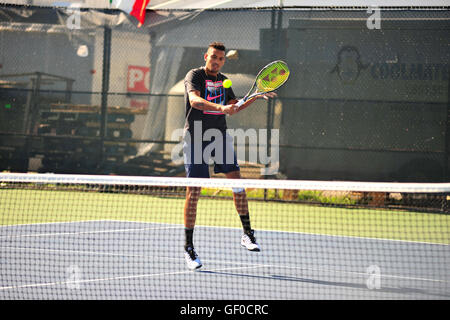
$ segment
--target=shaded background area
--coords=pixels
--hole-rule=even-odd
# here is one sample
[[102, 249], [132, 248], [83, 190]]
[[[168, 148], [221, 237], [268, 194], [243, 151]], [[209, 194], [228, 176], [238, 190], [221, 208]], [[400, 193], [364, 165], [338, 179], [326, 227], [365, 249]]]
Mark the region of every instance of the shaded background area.
[[[250, 108], [227, 119], [229, 128], [279, 130], [279, 171], [268, 178], [327, 180], [341, 180], [438, 182], [449, 181], [449, 103], [450, 12], [446, 9], [381, 9], [380, 29], [368, 29], [367, 20], [372, 15], [362, 8], [290, 8], [163, 9], [148, 10], [146, 24], [138, 29], [134, 20], [118, 10], [54, 8], [3, 4], [0, 10], [0, 170], [101, 174], [184, 176], [183, 164], [172, 161], [172, 153], [179, 140], [175, 133], [184, 125], [183, 79], [189, 69], [203, 65], [203, 54], [210, 41], [222, 41], [227, 45], [228, 60], [223, 71], [233, 82], [233, 90], [242, 97], [250, 87], [256, 74], [266, 64], [277, 59], [284, 59], [291, 68], [291, 79], [279, 90], [277, 99], [257, 102]], [[249, 154], [268, 142], [271, 136], [258, 136], [257, 147], [249, 138], [244, 146], [246, 157], [239, 159], [245, 177], [259, 178], [265, 164], [260, 160], [249, 162]]]

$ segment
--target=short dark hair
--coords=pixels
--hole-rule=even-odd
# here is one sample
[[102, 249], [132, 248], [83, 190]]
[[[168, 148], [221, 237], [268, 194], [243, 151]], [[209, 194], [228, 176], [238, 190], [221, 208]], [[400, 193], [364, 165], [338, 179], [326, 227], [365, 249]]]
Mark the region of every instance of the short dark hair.
[[210, 43], [208, 47], [208, 48], [212, 48], [223, 51], [226, 51], [225, 45], [221, 42], [219, 42], [215, 41], [215, 42]]

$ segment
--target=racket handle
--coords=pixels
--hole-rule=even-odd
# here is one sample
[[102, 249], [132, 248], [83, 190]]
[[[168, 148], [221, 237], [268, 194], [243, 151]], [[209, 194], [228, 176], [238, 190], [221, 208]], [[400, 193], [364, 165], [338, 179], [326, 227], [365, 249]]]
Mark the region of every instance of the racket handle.
[[240, 107], [245, 103], [244, 99], [239, 100], [235, 105], [238, 107]]

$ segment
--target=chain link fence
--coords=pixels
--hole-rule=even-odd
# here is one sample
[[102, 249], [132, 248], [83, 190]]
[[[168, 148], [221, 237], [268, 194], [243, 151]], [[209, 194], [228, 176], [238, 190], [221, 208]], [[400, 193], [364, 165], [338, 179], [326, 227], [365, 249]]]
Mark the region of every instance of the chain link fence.
[[[211, 10], [170, 10], [148, 11], [146, 24], [138, 29], [131, 18], [118, 10], [28, 7], [0, 4], [0, 170], [101, 174], [184, 176], [184, 165], [174, 160], [174, 150], [179, 146], [180, 136], [176, 134], [184, 125], [184, 77], [189, 70], [204, 65], [204, 52], [211, 41], [223, 41], [227, 48], [227, 61], [222, 72], [232, 79], [234, 92], [241, 98], [252, 85], [255, 76], [262, 67], [273, 60], [284, 59], [291, 68], [291, 77], [274, 100], [260, 100], [244, 111], [227, 118], [229, 128], [242, 129], [241, 134], [257, 133], [256, 140], [234, 141], [243, 151], [240, 160], [243, 176], [254, 178], [265, 177], [291, 179], [449, 182], [449, 109], [450, 10], [444, 9], [370, 9], [339, 9], [275, 8]], [[250, 153], [261, 153], [261, 146], [272, 158], [270, 164], [261, 160], [264, 155], [250, 161]], [[268, 165], [276, 168], [271, 175], [262, 176], [262, 169]], [[273, 154], [268, 145], [275, 146]]]

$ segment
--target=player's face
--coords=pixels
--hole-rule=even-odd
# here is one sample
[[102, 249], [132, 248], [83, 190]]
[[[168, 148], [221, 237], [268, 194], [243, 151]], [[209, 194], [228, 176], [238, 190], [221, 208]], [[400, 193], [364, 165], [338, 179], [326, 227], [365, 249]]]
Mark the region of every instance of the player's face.
[[224, 51], [213, 48], [209, 48], [204, 57], [206, 63], [205, 65], [207, 72], [212, 74], [216, 74], [220, 71], [223, 66], [225, 62], [225, 53]]

